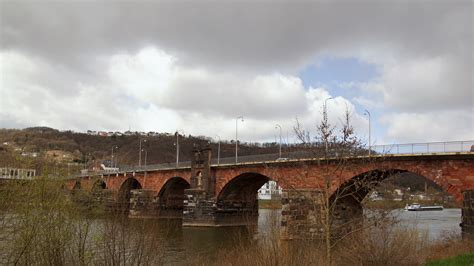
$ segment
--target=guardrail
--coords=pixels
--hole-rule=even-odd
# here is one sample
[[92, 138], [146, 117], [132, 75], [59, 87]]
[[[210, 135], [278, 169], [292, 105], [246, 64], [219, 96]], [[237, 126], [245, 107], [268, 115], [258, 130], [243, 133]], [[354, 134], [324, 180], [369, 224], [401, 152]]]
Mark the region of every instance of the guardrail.
[[469, 141], [461, 141], [439, 142], [417, 143], [394, 144], [384, 145], [375, 145], [370, 149], [378, 154], [423, 154], [444, 153], [467, 152], [474, 152], [474, 140]]
[[[425, 143], [409, 143], [399, 144], [375, 145], [370, 147], [371, 154], [375, 156], [386, 155], [404, 155], [427, 154], [459, 153], [474, 152], [474, 140], [466, 141], [433, 142]], [[281, 158], [279, 153], [238, 156], [238, 163], [259, 162], [275, 162], [279, 161], [318, 158], [324, 158], [324, 154], [318, 153], [312, 150], [307, 150], [303, 151], [299, 151], [283, 152]], [[169, 169], [188, 168], [192, 165], [190, 161], [179, 162], [178, 167], [175, 163], [168, 163], [154, 164], [143, 166], [126, 166], [120, 167], [119, 171], [98, 171], [90, 173], [96, 175], [111, 174], [122, 172], [130, 172], [147, 171]], [[219, 158], [219, 165], [215, 157], [211, 161], [211, 166], [226, 165], [230, 165], [235, 164], [235, 157]], [[358, 156], [369, 156], [369, 148], [362, 149], [357, 152]], [[332, 158], [337, 156], [337, 151], [329, 146], [328, 152]], [[84, 173], [76, 176], [88, 176], [89, 173]]]
[[33, 179], [36, 175], [36, 170], [34, 169], [13, 168], [7, 167], [1, 167], [0, 170], [0, 179], [4, 179], [25, 180], [29, 180]]

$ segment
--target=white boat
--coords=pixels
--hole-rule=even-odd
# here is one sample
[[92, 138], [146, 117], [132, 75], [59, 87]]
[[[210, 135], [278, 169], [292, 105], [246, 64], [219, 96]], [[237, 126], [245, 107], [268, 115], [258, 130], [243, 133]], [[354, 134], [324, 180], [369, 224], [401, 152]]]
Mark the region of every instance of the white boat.
[[422, 205], [418, 203], [414, 203], [409, 205], [407, 204], [404, 209], [407, 211], [441, 211], [443, 210], [443, 206], [420, 206]]

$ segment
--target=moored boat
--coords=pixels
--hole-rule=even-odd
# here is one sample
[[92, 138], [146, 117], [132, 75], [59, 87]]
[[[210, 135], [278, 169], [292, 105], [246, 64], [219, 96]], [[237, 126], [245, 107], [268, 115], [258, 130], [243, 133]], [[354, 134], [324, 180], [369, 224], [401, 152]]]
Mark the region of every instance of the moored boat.
[[422, 205], [418, 203], [414, 203], [409, 205], [407, 204], [404, 209], [407, 211], [441, 211], [443, 210], [443, 206], [436, 206], [438, 205], [432, 206], [420, 206]]

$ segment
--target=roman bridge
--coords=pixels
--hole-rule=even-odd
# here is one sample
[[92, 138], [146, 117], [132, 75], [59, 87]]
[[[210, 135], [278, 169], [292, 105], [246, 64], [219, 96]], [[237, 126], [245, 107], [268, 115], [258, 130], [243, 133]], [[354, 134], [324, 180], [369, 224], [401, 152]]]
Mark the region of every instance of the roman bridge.
[[315, 217], [321, 216], [321, 204], [327, 199], [335, 202], [334, 212], [338, 218], [344, 221], [362, 215], [362, 199], [381, 181], [393, 175], [410, 172], [424, 177], [436, 183], [455, 198], [458, 202], [465, 201], [465, 211], [463, 208], [463, 226], [472, 229], [474, 222], [474, 192], [474, 151], [397, 154], [379, 154], [342, 158], [309, 158], [283, 159], [263, 161], [251, 161], [236, 163], [212, 163], [210, 147], [193, 151], [194, 155], [190, 164], [179, 167], [139, 168], [107, 173], [79, 175], [67, 181], [67, 187], [72, 190], [80, 189], [106, 196], [113, 206], [130, 212], [130, 216], [182, 217], [184, 226], [224, 226], [245, 224], [254, 221], [258, 214], [257, 189], [270, 180], [276, 181], [283, 189], [282, 202], [282, 225], [283, 238], [310, 237], [320, 231], [320, 225], [315, 221]]

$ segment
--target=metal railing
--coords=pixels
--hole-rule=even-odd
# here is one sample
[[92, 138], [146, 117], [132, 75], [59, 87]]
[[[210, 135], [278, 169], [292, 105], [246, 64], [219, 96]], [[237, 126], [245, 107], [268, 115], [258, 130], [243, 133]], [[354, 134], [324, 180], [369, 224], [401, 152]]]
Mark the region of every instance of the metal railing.
[[384, 145], [376, 145], [372, 147], [371, 146], [371, 150], [379, 154], [408, 154], [406, 155], [415, 154], [432, 154], [445, 153], [468, 152], [474, 152], [474, 139], [469, 141], [459, 141], [439, 142], [417, 143], [394, 144]]
[[[474, 140], [466, 141], [433, 142], [421, 143], [390, 144], [386, 145], [375, 145], [370, 148], [372, 156], [397, 155], [416, 155], [439, 154], [462, 153], [474, 153]], [[264, 163], [273, 162], [294, 160], [307, 159], [321, 159], [325, 156], [310, 150], [299, 151], [283, 152], [281, 158], [279, 153], [238, 156], [238, 164], [254, 162], [260, 162]], [[83, 173], [76, 176], [100, 175], [121, 173], [128, 172], [135, 172], [161, 170], [170, 169], [188, 168], [192, 165], [190, 161], [182, 161], [176, 168], [176, 162], [170, 163], [153, 164], [144, 166], [123, 166], [117, 171], [97, 171], [89, 173]], [[211, 166], [228, 165], [235, 165], [235, 157], [225, 157], [219, 159], [219, 165], [215, 157], [211, 161]], [[362, 149], [357, 152], [357, 156], [369, 156], [369, 149]], [[337, 151], [330, 147], [328, 151], [330, 157], [337, 157]]]
[[13, 168], [11, 168], [7, 167], [4, 167], [0, 168], [0, 179], [4, 179], [25, 180], [29, 180], [33, 179], [36, 175], [36, 170], [34, 169]]

